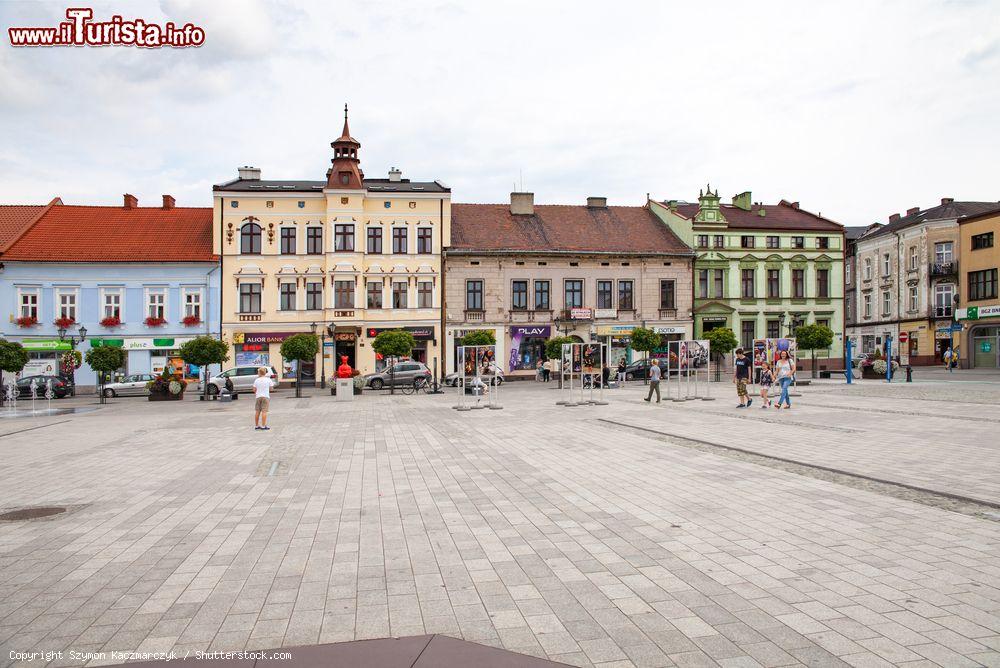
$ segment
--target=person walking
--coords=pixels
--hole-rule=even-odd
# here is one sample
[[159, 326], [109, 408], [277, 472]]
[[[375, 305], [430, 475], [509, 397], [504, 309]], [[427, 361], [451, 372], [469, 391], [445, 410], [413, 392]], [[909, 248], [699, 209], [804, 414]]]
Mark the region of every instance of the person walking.
[[752, 400], [749, 396], [747, 389], [750, 377], [751, 361], [745, 354], [743, 348], [737, 348], [735, 352], [733, 382], [736, 384], [738, 396], [740, 402], [737, 408], [743, 408], [748, 407], [752, 404]]
[[761, 364], [761, 369], [759, 381], [760, 389], [760, 396], [763, 404], [760, 408], [767, 409], [771, 404], [769, 397], [769, 393], [774, 381], [773, 373], [768, 362], [764, 360]]
[[661, 372], [658, 359], [653, 359], [649, 371], [649, 390], [647, 396], [643, 401], [650, 402], [654, 390], [657, 398], [656, 403], [661, 403], [660, 386]]
[[792, 382], [796, 369], [794, 362], [790, 357], [787, 350], [783, 350], [779, 352], [778, 358], [775, 363], [776, 377], [781, 389], [778, 401], [774, 407], [780, 410], [784, 401], [786, 410], [790, 408], [790, 400], [788, 392], [788, 387]]
[[543, 363], [542, 367], [543, 381], [547, 383], [551, 380], [552, 365], [552, 359], [546, 359]]
[[617, 368], [616, 383], [619, 388], [624, 388], [625, 384], [626, 371], [627, 365], [626, 361], [623, 356], [619, 361]]
[[944, 368], [947, 370], [951, 370], [951, 362], [953, 354], [952, 348], [949, 346], [946, 350], [943, 355]]
[[255, 402], [254, 406], [255, 412], [255, 430], [269, 430], [267, 423], [269, 406], [270, 391], [275, 383], [267, 375], [268, 369], [262, 367], [258, 369], [258, 375], [253, 384], [255, 395]]

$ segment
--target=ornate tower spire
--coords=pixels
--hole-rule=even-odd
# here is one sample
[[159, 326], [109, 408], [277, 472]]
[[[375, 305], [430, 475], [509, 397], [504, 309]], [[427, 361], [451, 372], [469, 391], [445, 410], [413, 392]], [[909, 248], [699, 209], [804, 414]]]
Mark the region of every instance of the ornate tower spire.
[[332, 167], [327, 173], [327, 188], [334, 189], [345, 189], [358, 190], [363, 189], [363, 175], [359, 167], [358, 151], [361, 145], [357, 140], [350, 136], [348, 120], [348, 107], [345, 102], [344, 109], [344, 123], [341, 136], [330, 144], [335, 153], [332, 162]]

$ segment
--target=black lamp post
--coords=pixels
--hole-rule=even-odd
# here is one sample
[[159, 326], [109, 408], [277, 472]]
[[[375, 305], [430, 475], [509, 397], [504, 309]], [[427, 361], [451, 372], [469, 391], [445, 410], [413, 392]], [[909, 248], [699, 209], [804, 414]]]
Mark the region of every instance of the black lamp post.
[[[71, 396], [76, 396], [75, 375], [76, 360], [75, 353], [77, 343], [81, 343], [86, 339], [87, 331], [86, 327], [81, 325], [78, 331], [79, 337], [73, 334], [69, 334], [69, 341], [71, 346], [72, 360], [70, 371], [70, 390]], [[60, 341], [66, 341], [67, 328], [63, 327], [59, 327], [57, 331]]]
[[[315, 321], [310, 324], [311, 332], [316, 337], [319, 333], [319, 325]], [[312, 386], [315, 387], [316, 385], [315, 372], [314, 368], [312, 379]], [[322, 346], [320, 349], [320, 363], [322, 367]], [[314, 361], [315, 364], [315, 358]]]

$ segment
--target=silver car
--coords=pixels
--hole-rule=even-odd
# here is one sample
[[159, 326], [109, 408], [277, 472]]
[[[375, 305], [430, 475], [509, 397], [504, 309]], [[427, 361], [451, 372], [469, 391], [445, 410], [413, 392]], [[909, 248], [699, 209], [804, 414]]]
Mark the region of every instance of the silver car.
[[147, 384], [154, 380], [154, 376], [150, 374], [132, 374], [115, 383], [106, 384], [103, 391], [104, 396], [110, 398], [121, 396], [144, 396], [148, 395]]
[[423, 377], [429, 382], [433, 374], [424, 363], [408, 360], [395, 363], [390, 374], [390, 368], [383, 369], [381, 372], [370, 374], [364, 376], [364, 385], [374, 390], [379, 390], [391, 383], [396, 387], [412, 385], [418, 377]]
[[[252, 391], [254, 382], [258, 376], [258, 366], [240, 366], [225, 371], [216, 376], [211, 377], [208, 382], [208, 394], [213, 396], [219, 394], [226, 386], [226, 380], [231, 379], [234, 389], [237, 393]], [[276, 372], [274, 367], [269, 367], [268, 377], [276, 383]], [[198, 385], [199, 392], [203, 390], [201, 381]]]

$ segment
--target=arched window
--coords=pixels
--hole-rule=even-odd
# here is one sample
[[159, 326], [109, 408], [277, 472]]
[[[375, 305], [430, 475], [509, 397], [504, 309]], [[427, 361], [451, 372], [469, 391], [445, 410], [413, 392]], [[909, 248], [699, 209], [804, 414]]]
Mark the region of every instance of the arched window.
[[248, 223], [241, 228], [241, 254], [261, 254], [261, 243], [262, 231], [260, 226], [255, 223]]

